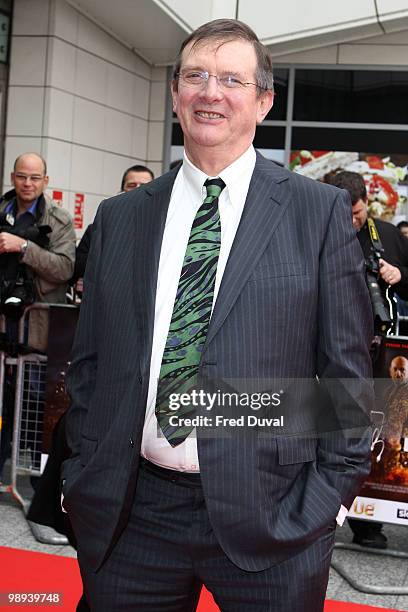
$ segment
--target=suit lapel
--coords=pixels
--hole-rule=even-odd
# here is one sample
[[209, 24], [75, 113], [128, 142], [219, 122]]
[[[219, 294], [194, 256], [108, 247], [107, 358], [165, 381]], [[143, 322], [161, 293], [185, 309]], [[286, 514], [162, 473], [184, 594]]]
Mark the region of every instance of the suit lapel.
[[155, 305], [158, 271], [162, 241], [171, 192], [178, 169], [165, 175], [145, 188], [146, 196], [140, 206], [135, 207], [135, 234], [136, 238], [134, 246], [134, 272], [133, 285], [137, 319], [141, 333], [143, 362], [141, 364], [141, 371], [145, 372], [149, 365], [153, 334]]
[[254, 268], [271, 239], [290, 201], [289, 191], [287, 181], [289, 173], [257, 154], [257, 159], [240, 223], [231, 249], [210, 323], [204, 350], [223, 324]]
[[[290, 201], [287, 185], [288, 173], [258, 154], [243, 213], [228, 260], [211, 320], [205, 346], [213, 339], [228, 315], [255, 266], [271, 239]], [[141, 333], [143, 362], [140, 369], [145, 372], [149, 364], [153, 335], [155, 303], [159, 260], [165, 223], [173, 184], [179, 167], [144, 188], [146, 196], [141, 204], [135, 207], [135, 223], [134, 268], [134, 290], [136, 313]]]

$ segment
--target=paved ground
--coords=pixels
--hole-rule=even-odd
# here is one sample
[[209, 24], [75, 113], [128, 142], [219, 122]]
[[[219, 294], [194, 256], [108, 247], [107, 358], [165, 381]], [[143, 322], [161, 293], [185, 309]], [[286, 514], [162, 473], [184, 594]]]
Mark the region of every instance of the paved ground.
[[[395, 558], [373, 555], [367, 553], [344, 550], [335, 550], [333, 559], [339, 562], [346, 567], [355, 580], [368, 584], [404, 587], [408, 588], [408, 559]], [[0, 492], [0, 546], [7, 546], [22, 549], [40, 551], [64, 556], [75, 557], [75, 551], [68, 545], [52, 545], [39, 543], [34, 537], [29, 526], [19, 503], [7, 492]], [[349, 585], [333, 568], [330, 575], [327, 597], [331, 599], [360, 603], [397, 610], [408, 611], [408, 595], [370, 595], [359, 592]], [[408, 552], [408, 527], [386, 525], [384, 530], [389, 540], [389, 548]], [[346, 525], [337, 530], [337, 542], [351, 542], [351, 533], [350, 528]], [[19, 479], [19, 487], [24, 497], [28, 497], [31, 489], [27, 479]], [[59, 536], [55, 532], [47, 531], [48, 528], [43, 528], [47, 537]]]

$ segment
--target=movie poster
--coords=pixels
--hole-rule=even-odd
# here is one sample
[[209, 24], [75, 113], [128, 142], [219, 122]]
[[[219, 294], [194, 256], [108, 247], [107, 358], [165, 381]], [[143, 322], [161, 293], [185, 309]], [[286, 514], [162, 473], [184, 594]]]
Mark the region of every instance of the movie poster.
[[65, 379], [79, 313], [79, 309], [75, 306], [57, 305], [51, 305], [49, 311], [49, 336], [47, 354], [48, 359], [47, 366], [45, 393], [44, 422], [42, 451], [44, 455], [48, 455], [50, 448], [54, 426], [69, 406], [69, 397], [65, 388]]
[[389, 337], [384, 339], [374, 366], [375, 404], [372, 414], [372, 421], [374, 426], [371, 449], [371, 472], [354, 503], [349, 516], [408, 525], [408, 341], [397, 337]]

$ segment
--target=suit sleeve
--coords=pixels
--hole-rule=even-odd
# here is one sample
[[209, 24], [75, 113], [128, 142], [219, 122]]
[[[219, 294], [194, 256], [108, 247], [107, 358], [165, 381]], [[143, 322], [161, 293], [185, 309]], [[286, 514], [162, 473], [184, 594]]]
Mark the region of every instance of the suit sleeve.
[[64, 463], [62, 476], [68, 480], [80, 470], [80, 464], [79, 457], [83, 427], [95, 387], [98, 357], [97, 346], [96, 321], [98, 306], [98, 263], [101, 258], [102, 230], [102, 206], [100, 206], [93, 225], [92, 238], [84, 280], [84, 291], [80, 309], [80, 315], [75, 337], [72, 353], [72, 360], [66, 378], [66, 385], [71, 401], [66, 420], [66, 433], [68, 445], [71, 451], [71, 457]]
[[348, 194], [343, 191], [335, 197], [320, 260], [319, 285], [318, 345], [317, 350], [318, 375], [325, 399], [325, 410], [330, 410], [332, 415], [320, 430], [318, 449], [318, 469], [320, 474], [340, 495], [342, 504], [349, 508], [360, 487], [370, 470], [370, 449], [371, 437], [370, 414], [373, 400], [371, 359], [369, 349], [373, 336], [373, 324], [372, 311], [364, 274], [364, 263], [361, 249], [352, 226], [351, 207]]

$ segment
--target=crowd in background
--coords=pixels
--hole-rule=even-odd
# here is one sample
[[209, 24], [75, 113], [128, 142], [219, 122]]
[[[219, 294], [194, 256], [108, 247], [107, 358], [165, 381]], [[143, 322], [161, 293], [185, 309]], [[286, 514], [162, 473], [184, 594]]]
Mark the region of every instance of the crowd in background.
[[[1, 349], [7, 354], [13, 354], [18, 346], [18, 322], [27, 306], [35, 302], [58, 304], [66, 303], [69, 287], [75, 287], [76, 297], [82, 295], [84, 273], [92, 235], [92, 223], [88, 226], [77, 247], [73, 219], [66, 210], [48, 198], [46, 191], [49, 180], [46, 161], [38, 153], [22, 153], [15, 161], [11, 177], [13, 188], [0, 198], [0, 311], [6, 321], [6, 331], [1, 340]], [[15, 368], [7, 367], [5, 377], [0, 444], [0, 484], [3, 479], [4, 464], [10, 455], [14, 412]], [[30, 314], [24, 340], [25, 350], [43, 353], [47, 351], [48, 337], [48, 312], [34, 309]], [[154, 174], [147, 166], [133, 165], [124, 171], [120, 184], [120, 191], [128, 192], [154, 179]]]

